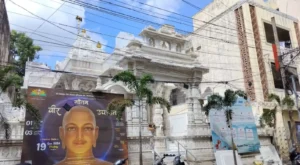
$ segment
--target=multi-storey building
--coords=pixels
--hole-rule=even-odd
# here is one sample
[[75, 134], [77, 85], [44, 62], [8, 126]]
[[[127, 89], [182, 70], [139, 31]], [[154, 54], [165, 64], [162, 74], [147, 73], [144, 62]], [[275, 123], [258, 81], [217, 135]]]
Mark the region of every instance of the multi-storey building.
[[[263, 109], [269, 109], [273, 107], [268, 102], [268, 95], [274, 93], [283, 98], [284, 94], [282, 79], [280, 72], [275, 70], [274, 58], [272, 48], [272, 44], [276, 44], [272, 24], [272, 17], [275, 21], [280, 45], [280, 53], [284, 54], [290, 50], [299, 47], [300, 43], [299, 26], [299, 21], [296, 17], [297, 15], [292, 16], [281, 12], [282, 6], [275, 7], [274, 3], [255, 0], [245, 0], [241, 1], [235, 0], [215, 0], [200, 12], [194, 16], [194, 34], [189, 36], [193, 44], [193, 47], [202, 47], [199, 51], [196, 50], [200, 62], [209, 68], [211, 68], [209, 74], [204, 75], [204, 79], [213, 81], [218, 80], [228, 81], [232, 88], [241, 89], [247, 92], [253, 102], [253, 110], [258, 119], [263, 112]], [[288, 112], [285, 110], [278, 111], [275, 138], [278, 145], [278, 149], [282, 157], [287, 157], [289, 148], [291, 144], [290, 130], [295, 131], [294, 124], [289, 121]], [[299, 61], [296, 57], [291, 64], [290, 61], [299, 51], [297, 50], [292, 53], [284, 57], [283, 63], [288, 64], [286, 76], [288, 80], [290, 75], [295, 75], [297, 90], [299, 87], [298, 75], [300, 67]], [[213, 91], [222, 93], [226, 88], [223, 87], [215, 87]], [[213, 87], [210, 85], [202, 85], [202, 90]], [[294, 120], [298, 121], [297, 113], [295, 110]], [[207, 36], [206, 38], [200, 36]]]
[[300, 6], [300, 2], [296, 0], [268, 0], [267, 3], [269, 3], [269, 4], [272, 8], [284, 13], [288, 15], [289, 15], [296, 17], [299, 21], [300, 19], [300, 11], [298, 9], [299, 4]]

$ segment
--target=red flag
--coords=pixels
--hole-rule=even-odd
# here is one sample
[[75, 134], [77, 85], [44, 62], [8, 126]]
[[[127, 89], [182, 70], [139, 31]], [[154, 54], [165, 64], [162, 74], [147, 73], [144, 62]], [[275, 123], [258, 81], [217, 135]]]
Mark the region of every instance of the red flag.
[[277, 46], [274, 44], [272, 44], [272, 46], [274, 58], [276, 71], [279, 71], [280, 67], [279, 58], [278, 57]]

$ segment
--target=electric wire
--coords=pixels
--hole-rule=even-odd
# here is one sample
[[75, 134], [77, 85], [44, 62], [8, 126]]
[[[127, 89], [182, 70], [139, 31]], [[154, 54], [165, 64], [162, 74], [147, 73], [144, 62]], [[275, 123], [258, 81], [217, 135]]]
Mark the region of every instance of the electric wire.
[[[49, 17], [46, 19], [48, 20], [62, 7], [64, 7], [62, 6], [66, 3], [62, 3]], [[33, 32], [35, 32], [41, 27], [44, 25], [45, 21], [37, 27]]]
[[[138, 6], [133, 6], [127, 3], [120, 1], [116, 0], [114, 0], [118, 2], [132, 7], [133, 8], [130, 8], [116, 4], [112, 2], [110, 2], [103, 0], [92, 0], [95, 1], [100, 1], [104, 3], [109, 4], [113, 6], [116, 6], [130, 10], [146, 15], [150, 16], [167, 21], [168, 21], [176, 23], [190, 27], [193, 27], [190, 23], [189, 21], [184, 20], [168, 15], [163, 14], [156, 12], [144, 9], [145, 8], [136, 7]], [[160, 15], [164, 16], [163, 17], [159, 17], [154, 15], [142, 12], [142, 11], [146, 11]], [[200, 28], [199, 24], [196, 24], [194, 23], [194, 27]], [[226, 35], [228, 35], [232, 36], [237, 37], [237, 35], [233, 35], [229, 33]], [[178, 21], [178, 20], [183, 21], [188, 23], [183, 23]], [[220, 32], [216, 31], [214, 31], [217, 33], [223, 34], [225, 34]], [[175, 20], [170, 20], [166, 18], [171, 18]], [[204, 31], [208, 31], [209, 30], [203, 29]], [[136, 9], [140, 9], [141, 10], [136, 10]], [[217, 29], [215, 30], [219, 30], [221, 29]], [[197, 27], [196, 25], [197, 25], [199, 26]], [[201, 21], [204, 22], [206, 21]], [[216, 26], [215, 23], [214, 25]], [[229, 29], [232, 30], [234, 29]], [[220, 24], [219, 26], [221, 26]], [[224, 27], [223, 25], [222, 27]], [[228, 28], [227, 26], [226, 28]]]
[[[165, 12], [171, 13], [175, 15], [190, 19], [200, 22], [202, 22], [206, 24], [210, 24], [214, 26], [220, 27], [228, 29], [229, 28], [224, 26], [218, 25], [207, 21], [199, 20], [201, 19], [192, 18], [188, 16], [178, 13], [177, 13], [173, 11], [168, 10], [152, 5], [146, 4], [148, 3], [141, 2], [137, 0], [131, 0], [133, 1], [146, 6], [153, 8], [158, 9]], [[121, 3], [126, 4], [130, 6], [133, 6], [129, 4], [121, 1], [119, 0], [114, 0]], [[96, 1], [102, 1], [102, 2], [105, 0], [93, 0]], [[229, 29], [232, 30], [237, 30], [235, 29]], [[134, 5], [133, 7], [135, 7]], [[155, 13], [157, 13], [156, 11]]]
[[[56, 26], [59, 28], [64, 30], [66, 30], [62, 28], [58, 26]], [[74, 34], [77, 35], [75, 33], [71, 32], [69, 32]], [[30, 13], [34, 15], [34, 14], [28, 11]], [[45, 20], [48, 22], [50, 21]], [[13, 3], [15, 4], [14, 1]], [[11, 2], [12, 2], [12, 1], [11, 0]], [[20, 7], [20, 6], [19, 5], [19, 7]], [[22, 7], [21, 6], [21, 8], [22, 8]], [[23, 9], [24, 9], [24, 8], [23, 7]], [[25, 8], [25, 10], [26, 10], [26, 9]], [[38, 17], [38, 16], [37, 15], [37, 17]], [[53, 23], [53, 25], [54, 25], [54, 24]]]
[[[104, 8], [87, 3], [80, 1], [76, 1], [76, 2], [69, 0], [64, 0], [62, 1], [77, 5], [81, 6], [95, 10], [106, 13], [123, 18], [128, 19], [134, 20], [136, 21], [145, 23], [150, 24], [155, 24], [158, 26], [162, 26], [161, 24], [157, 23], [151, 21], [136, 17], [125, 14], [115, 11], [114, 11]], [[191, 32], [187, 32], [187, 31], [176, 28], [176, 30], [185, 33], [189, 33], [192, 35], [194, 35], [202, 37], [213, 40], [217, 40], [222, 42], [232, 44], [238, 45], [240, 44], [232, 41], [231, 41], [219, 38], [212, 37], [198, 34], [196, 33]], [[254, 48], [256, 48], [253, 46], [248, 46], [248, 45], [245, 47]], [[78, 3], [79, 2], [81, 3]]]
[[[238, 58], [240, 58], [239, 56], [231, 55], [224, 55], [220, 53], [216, 54], [218, 53], [210, 52], [202, 51], [198, 51], [196, 52], [210, 54], [212, 55], [227, 56]], [[118, 38], [126, 40], [130, 40], [129, 41], [132, 39], [129, 39], [122, 37], [113, 36], [111, 35], [98, 32], [97, 32], [86, 30], [87, 31], [88, 31], [92, 33], [103, 35], [114, 38]], [[54, 23], [55, 25], [55, 23], [59, 25], [68, 27], [73, 28], [77, 28], [75, 27], [59, 23], [53, 22], [50, 23]], [[110, 47], [108, 48], [114, 49], [114, 47], [113, 46], [105, 45], [104, 46]], [[233, 50], [231, 50], [223, 49], [229, 52], [232, 51], [233, 53]], [[16, 26], [23, 28], [25, 28], [19, 25]], [[31, 30], [31, 29], [26, 28], [26, 29]], [[11, 25], [15, 25], [17, 24], [13, 24]], [[221, 49], [223, 48], [219, 48], [217, 49]], [[238, 52], [239, 54], [239, 51], [235, 51]], [[255, 59], [257, 58], [252, 58]], [[48, 22], [50, 22], [49, 20]], [[252, 59], [251, 57], [250, 59]]]
[[[123, 30], [121, 29], [107, 25], [93, 20], [85, 18], [86, 21], [95, 23], [100, 25], [112, 27], [111, 28], [118, 30]], [[214, 31], [206, 29], [203, 29], [204, 31], [213, 32], [220, 34], [229, 35], [229, 36], [238, 37], [237, 34], [233, 35], [235, 34], [227, 33], [223, 33], [218, 31]], [[28, 0], [33, 2], [39, 4], [46, 7], [56, 9], [50, 6], [45, 5], [38, 2], [32, 1], [34, 0]], [[98, 16], [96, 17], [100, 17], [110, 20], [110, 19], [104, 17], [99, 15], [97, 15], [87, 11], [87, 13], [89, 13]], [[71, 13], [60, 10], [61, 12], [71, 15], [76, 16], [76, 15]], [[142, 28], [135, 27], [133, 28], [140, 29]], [[250, 40], [254, 40], [254, 38], [249, 38]], [[190, 26], [192, 25], [187, 25]], [[219, 30], [221, 29], [216, 29]], [[114, 22], [116, 22], [115, 20]]]
[[[87, 50], [89, 49], [77, 47], [65, 45], [52, 42], [42, 40], [34, 39], [37, 41], [48, 43], [52, 44], [66, 47], [75, 48], [80, 49]], [[220, 68], [216, 67], [206, 66], [207, 67], [210, 69], [218, 69], [227, 70], [236, 71], [240, 71], [242, 70], [232, 69]], [[228, 66], [228, 63], [211, 63], [208, 65], [222, 64], [226, 65], [227, 64]], [[200, 53], [212, 54], [213, 56], [213, 54], [214, 53], [208, 52], [202, 52]], [[215, 54], [214, 55], [215, 55], [222, 56], [228, 56], [230, 55]], [[235, 56], [231, 56], [234, 57], [240, 58], [241, 57]], [[95, 50], [90, 50], [93, 52], [95, 52]], [[103, 53], [102, 51], [101, 53]], [[255, 57], [254, 59], [256, 59]]]
[[[193, 4], [192, 3], [187, 1], [188, 0], [180, 0], [182, 1], [196, 9], [204, 13], [213, 17], [216, 17], [217, 15], [210, 14], [207, 12], [203, 10], [201, 10], [203, 9]], [[230, 22], [232, 26], [235, 27], [236, 27], [236, 23], [234, 22], [229, 21], [231, 20], [227, 20], [229, 24]], [[248, 29], [246, 27], [246, 31], [248, 30], [249, 35], [250, 34], [253, 34], [251, 27], [250, 30], [248, 27]], [[221, 3], [228, 8], [228, 6], [224, 4], [224, 2], [222, 1], [218, 1]], [[246, 20], [249, 22], [246, 18], [243, 19]], [[224, 19], [224, 21], [222, 20], [224, 23], [225, 21]], [[199, 29], [194, 30], [196, 31]], [[261, 29], [260, 26], [259, 29]]]
[[[201, 44], [201, 46], [208, 47], [217, 48], [219, 51], [220, 49], [230, 52], [236, 52], [240, 53], [240, 51], [238, 50], [231, 49], [227, 49], [215, 46], [209, 45]], [[86, 29], [86, 31], [97, 34], [102, 34], [107, 36], [112, 37], [118, 38], [126, 40], [130, 40], [132, 39], [127, 39], [123, 37], [113, 36], [111, 35], [98, 32], [92, 31]], [[35, 19], [39, 19], [40, 20], [39, 18], [34, 17], [18, 13], [9, 11], [8, 12], [19, 15]], [[56, 22], [52, 22], [52, 23], [59, 24], [59, 25], [68, 27], [73, 28], [78, 28], [73, 26], [72, 26]], [[10, 23], [10, 24], [21, 27], [20, 25], [15, 25], [17, 24]], [[146, 42], [141, 41], [144, 43]], [[270, 50], [269, 50], [270, 52], [272, 51]]]

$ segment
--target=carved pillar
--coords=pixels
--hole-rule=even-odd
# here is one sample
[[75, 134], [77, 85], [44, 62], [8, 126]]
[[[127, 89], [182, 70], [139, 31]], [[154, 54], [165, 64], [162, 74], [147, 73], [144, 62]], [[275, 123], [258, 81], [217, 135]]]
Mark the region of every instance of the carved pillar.
[[192, 91], [192, 90], [190, 87], [188, 90], [187, 102], [188, 106], [188, 122], [189, 126], [190, 124], [194, 124], [195, 122], [193, 107]]
[[284, 123], [282, 113], [281, 107], [276, 110], [276, 121], [275, 136], [275, 140], [277, 147], [278, 147], [280, 156], [284, 159], [287, 159], [288, 161], [289, 155], [289, 149], [288, 142], [286, 138], [287, 132], [285, 131], [285, 127], [283, 123]]
[[192, 104], [194, 115], [195, 116], [194, 119], [195, 124], [198, 124], [203, 123], [203, 117], [201, 111], [202, 113], [202, 111], [199, 100], [200, 96], [199, 88], [197, 87], [199, 87], [199, 83], [193, 83], [191, 87], [192, 93], [191, 100], [192, 98]]
[[15, 139], [16, 137], [15, 138], [16, 134], [16, 125], [14, 123], [10, 125], [11, 129], [11, 139]]
[[126, 119], [127, 123], [132, 123], [132, 108], [130, 107], [126, 107]]
[[[155, 124], [156, 128], [156, 133], [155, 133], [157, 137], [160, 137], [165, 135], [164, 131], [165, 125], [163, 114], [164, 114], [164, 109], [161, 107], [162, 106], [157, 104], [153, 106], [153, 123]], [[163, 91], [165, 91], [165, 88], [163, 83], [156, 83], [155, 88], [154, 95], [157, 97], [163, 97]]]
[[206, 118], [203, 112], [202, 111], [201, 106], [199, 101], [200, 97], [200, 93], [199, 86], [202, 79], [202, 72], [196, 71], [194, 71], [192, 79], [193, 83], [191, 83], [189, 84], [189, 88], [187, 94], [188, 114], [188, 125], [187, 132], [189, 136], [194, 135], [198, 136], [196, 135], [208, 134], [206, 133], [207, 129]]
[[160, 105], [154, 105], [154, 114], [153, 121], [156, 127], [156, 136], [164, 136], [163, 127], [163, 107], [162, 109]]
[[142, 109], [142, 115], [141, 113], [142, 117], [142, 121], [143, 123], [147, 123], [148, 114], [147, 111], [147, 104], [146, 99], [144, 99], [140, 102], [142, 102], [141, 111]]
[[188, 123], [191, 124], [199, 124], [205, 122], [205, 117], [203, 116], [201, 106], [199, 100], [200, 96], [199, 87], [199, 83], [197, 82], [198, 83], [193, 83], [191, 84], [189, 89], [187, 98], [188, 110]]
[[[128, 123], [128, 136], [138, 136], [139, 132], [139, 126], [142, 125], [142, 136], [150, 136], [151, 134], [152, 133], [148, 130], [147, 113], [146, 100], [143, 100], [142, 99], [140, 107], [138, 101], [135, 101], [135, 105], [130, 109], [129, 107], [127, 110], [127, 117], [129, 122]], [[139, 123], [139, 117], [143, 118], [142, 119], [141, 123]]]
[[68, 81], [67, 80], [63, 80], [64, 85], [66, 90], [70, 90], [70, 88], [68, 84]]
[[131, 113], [132, 117], [132, 122], [134, 123], [138, 123], [139, 115], [139, 107], [137, 102], [136, 101], [134, 106], [132, 106], [131, 111], [132, 109]]
[[73, 78], [72, 85], [72, 90], [79, 90], [79, 85], [81, 81], [82, 80], [79, 80], [76, 76], [74, 80]]
[[103, 78], [98, 77], [97, 80], [96, 84], [96, 88], [94, 89], [99, 90], [103, 90], [102, 84], [103, 86], [102, 79]]

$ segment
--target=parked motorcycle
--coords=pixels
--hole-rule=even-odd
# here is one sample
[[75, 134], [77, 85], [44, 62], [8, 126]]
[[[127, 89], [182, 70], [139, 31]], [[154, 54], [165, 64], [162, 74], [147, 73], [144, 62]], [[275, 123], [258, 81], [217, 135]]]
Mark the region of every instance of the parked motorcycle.
[[185, 165], [185, 163], [183, 162], [181, 162], [181, 155], [179, 155], [175, 157], [173, 163], [173, 165]]
[[169, 157], [173, 157], [176, 155], [174, 154], [164, 154], [163, 157], [155, 162], [155, 165], [166, 165], [163, 160], [165, 159], [163, 158]]
[[297, 151], [295, 147], [290, 151], [290, 160], [291, 160], [293, 165], [300, 165], [300, 153], [298, 152]]

